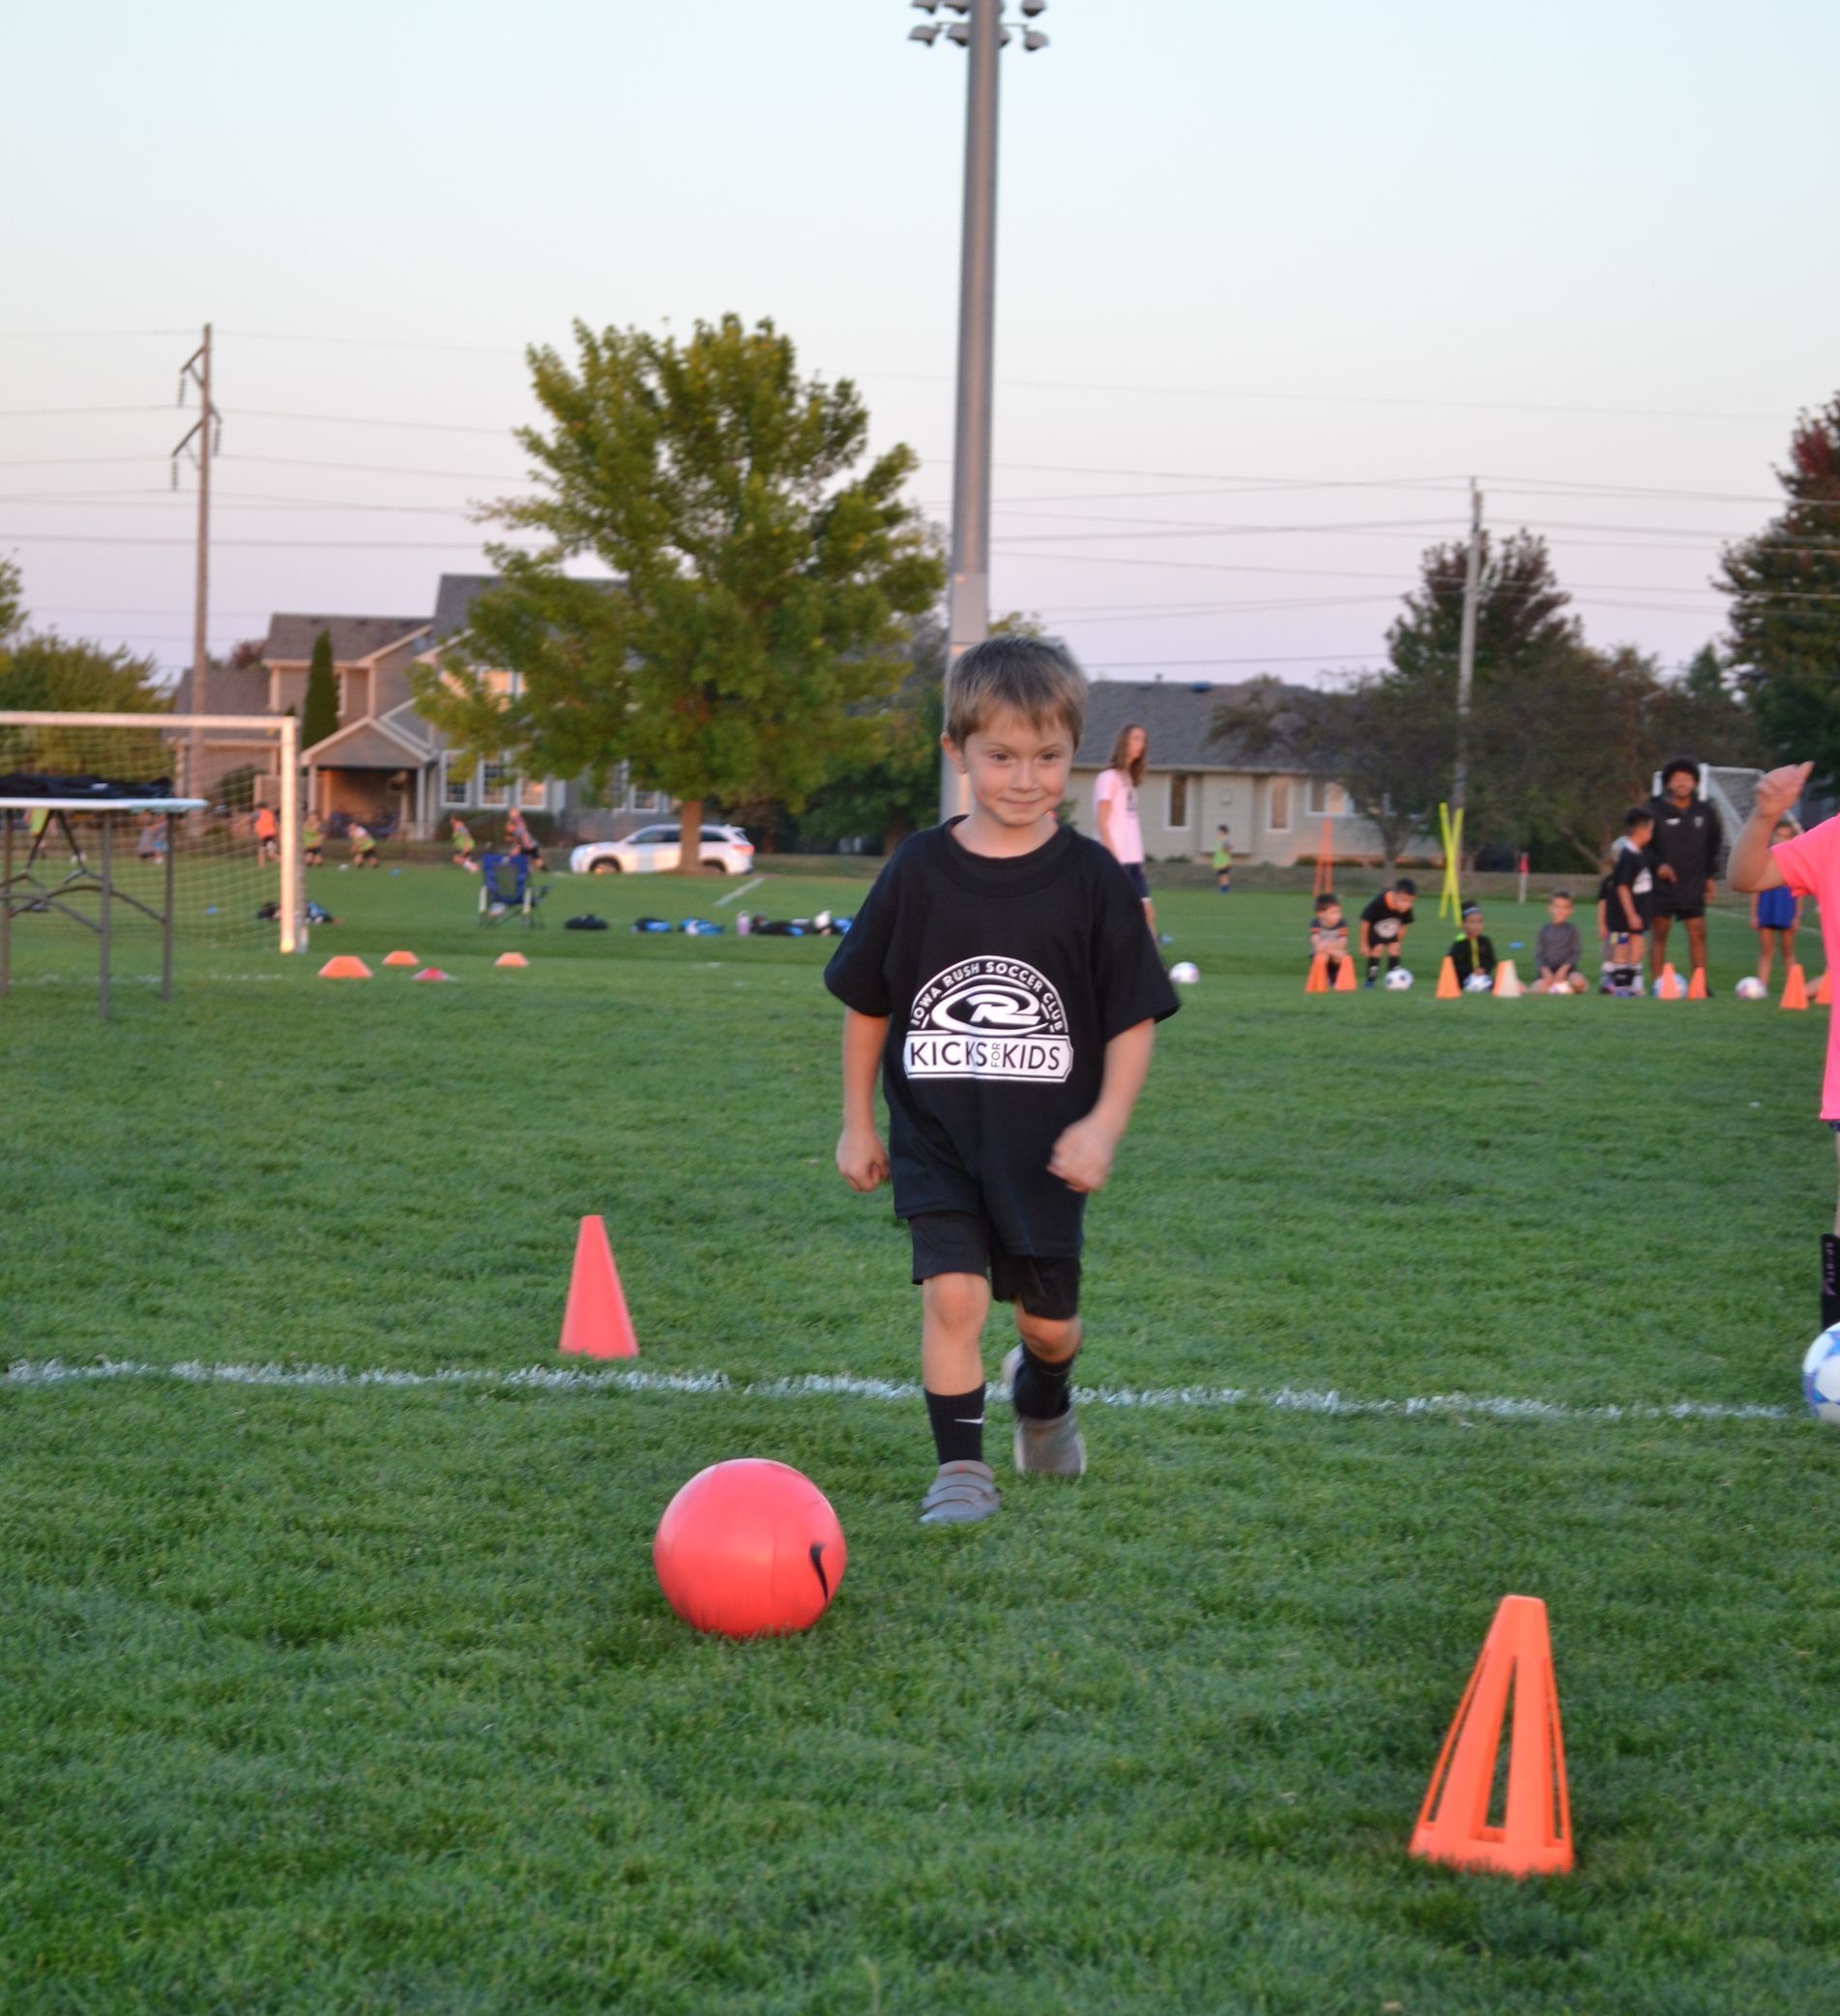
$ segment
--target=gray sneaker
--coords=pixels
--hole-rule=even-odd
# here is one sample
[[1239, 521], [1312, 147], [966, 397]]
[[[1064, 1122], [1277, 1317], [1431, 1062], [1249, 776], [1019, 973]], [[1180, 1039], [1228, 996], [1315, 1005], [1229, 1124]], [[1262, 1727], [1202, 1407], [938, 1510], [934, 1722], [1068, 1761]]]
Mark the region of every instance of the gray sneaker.
[[[1085, 1475], [1087, 1464], [1086, 1443], [1078, 1425], [1076, 1408], [1070, 1403], [1065, 1415], [1047, 1420], [1016, 1416], [1012, 1455], [1016, 1469], [1020, 1474], [1075, 1477]], [[1022, 1360], [1022, 1347], [1018, 1344], [1006, 1356], [1002, 1376], [1013, 1394], [1016, 1374]]]
[[995, 1484], [993, 1472], [987, 1464], [976, 1461], [956, 1461], [942, 1465], [922, 1501], [919, 1523], [932, 1525], [974, 1523], [989, 1518], [1000, 1508], [1000, 1495]]

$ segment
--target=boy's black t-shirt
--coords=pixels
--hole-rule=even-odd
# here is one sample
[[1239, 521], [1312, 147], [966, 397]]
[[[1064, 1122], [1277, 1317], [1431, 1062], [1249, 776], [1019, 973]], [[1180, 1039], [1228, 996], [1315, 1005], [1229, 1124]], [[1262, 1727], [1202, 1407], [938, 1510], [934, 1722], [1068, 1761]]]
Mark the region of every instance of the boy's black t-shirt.
[[1452, 945], [1450, 954], [1459, 983], [1466, 982], [1476, 970], [1492, 976], [1497, 966], [1497, 955], [1491, 940], [1486, 934], [1479, 934], [1474, 944], [1466, 933], [1459, 936]]
[[1079, 1254], [1084, 1198], [1046, 1171], [1056, 1138], [1097, 1102], [1106, 1042], [1131, 1026], [1173, 1015], [1179, 1004], [1145, 921], [1143, 906], [1110, 851], [1066, 827], [1030, 855], [1001, 860], [971, 854], [950, 834], [956, 820], [912, 836], [891, 856], [825, 971], [826, 985], [846, 1007], [890, 1020], [883, 1061], [896, 1214], [965, 1211], [986, 1219], [1006, 1252], [1066, 1258]]
[[1705, 885], [1714, 872], [1723, 844], [1722, 825], [1716, 807], [1696, 793], [1683, 809], [1663, 792], [1650, 802], [1655, 824], [1649, 851], [1654, 864], [1671, 866], [1676, 878], [1671, 890], [1676, 897], [1691, 900], [1703, 896]]
[[1369, 902], [1360, 913], [1360, 920], [1369, 925], [1371, 942], [1390, 947], [1394, 946], [1405, 927], [1414, 921], [1414, 910], [1410, 904], [1404, 911], [1395, 911], [1387, 905], [1387, 892], [1383, 891]]
[[1651, 920], [1654, 907], [1653, 857], [1648, 849], [1638, 849], [1632, 845], [1624, 848], [1618, 857], [1610, 876], [1606, 902], [1609, 936], [1626, 934], [1630, 928], [1620, 891], [1627, 888], [1644, 930]]

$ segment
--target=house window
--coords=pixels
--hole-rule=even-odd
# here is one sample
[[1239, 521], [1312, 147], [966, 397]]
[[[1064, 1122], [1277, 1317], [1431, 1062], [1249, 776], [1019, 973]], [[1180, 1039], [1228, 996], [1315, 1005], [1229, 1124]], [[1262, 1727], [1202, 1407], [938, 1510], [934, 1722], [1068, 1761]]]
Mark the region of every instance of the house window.
[[1291, 779], [1284, 777], [1274, 777], [1270, 780], [1268, 803], [1268, 829], [1273, 833], [1288, 832], [1291, 824]]
[[1166, 825], [1169, 830], [1177, 832], [1185, 830], [1189, 822], [1189, 778], [1183, 774], [1173, 774], [1168, 777], [1167, 813]]
[[450, 756], [443, 759], [442, 802], [445, 806], [463, 808], [471, 803], [471, 777], [463, 774], [459, 759]]
[[503, 807], [509, 804], [511, 778], [509, 768], [505, 763], [487, 760], [482, 763], [479, 770], [480, 804], [485, 807]]
[[662, 794], [658, 792], [634, 789], [629, 792], [628, 808], [635, 813], [650, 815], [664, 810]]
[[520, 780], [518, 788], [518, 803], [524, 809], [545, 810], [547, 803], [547, 788], [544, 780], [525, 778]]
[[1308, 781], [1306, 792], [1307, 812], [1314, 817], [1339, 817], [1344, 815], [1346, 808], [1346, 798], [1341, 786], [1326, 778], [1314, 777]]

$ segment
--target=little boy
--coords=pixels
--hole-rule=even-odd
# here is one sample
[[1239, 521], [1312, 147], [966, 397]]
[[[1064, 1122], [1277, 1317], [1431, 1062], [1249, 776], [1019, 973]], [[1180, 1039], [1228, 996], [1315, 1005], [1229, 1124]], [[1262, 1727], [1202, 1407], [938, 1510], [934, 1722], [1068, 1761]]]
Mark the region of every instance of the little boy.
[[1414, 920], [1413, 900], [1416, 894], [1416, 882], [1403, 876], [1388, 890], [1374, 897], [1359, 915], [1359, 950], [1366, 963], [1365, 986], [1375, 986], [1380, 960], [1384, 953], [1388, 974], [1400, 964], [1407, 931]]
[[380, 867], [375, 838], [362, 822], [354, 822], [349, 829], [348, 836], [352, 868]]
[[[1772, 770], [1758, 784], [1751, 813], [1733, 849], [1728, 869], [1733, 889], [1745, 894], [1782, 888], [1818, 901], [1826, 965], [1830, 972], [1840, 958], [1840, 820], [1830, 819], [1772, 848], [1771, 835], [1777, 824], [1796, 805], [1814, 767], [1806, 763]], [[1840, 1321], [1840, 1213], [1836, 1214], [1834, 1233], [1821, 1237], [1820, 1312], [1823, 1330]], [[1821, 1114], [1840, 1145], [1840, 1022], [1830, 1018]]]
[[[1110, 851], [1057, 822], [1086, 711], [1086, 679], [1064, 650], [1039, 640], [1004, 635], [968, 650], [947, 674], [944, 751], [969, 781], [971, 812], [909, 838], [888, 862], [826, 970], [826, 984], [844, 1003], [843, 1122], [836, 1165], [852, 1190], [870, 1192], [892, 1173], [894, 1211], [912, 1234], [914, 1282], [922, 1288], [921, 1373], [939, 1470], [920, 1505], [923, 1525], [982, 1521], [998, 1510], [999, 1495], [981, 1445], [986, 1401], [980, 1339], [991, 1298], [1014, 1301], [1020, 1342], [1004, 1363], [1015, 1412], [1014, 1462], [1021, 1473], [1078, 1477], [1087, 1464], [1069, 1384], [1081, 1337], [1078, 1308], [1084, 1200], [1105, 1183], [1150, 1064], [1154, 1025], [1179, 1006], [1128, 879]], [[890, 1147], [879, 1137], [873, 1110], [878, 1067], [890, 1113]]]
[[1585, 983], [1579, 968], [1583, 949], [1577, 926], [1572, 921], [1573, 898], [1568, 891], [1554, 891], [1548, 902], [1549, 920], [1538, 932], [1536, 944], [1537, 978], [1533, 984], [1533, 992], [1578, 992]]
[[1229, 830], [1224, 824], [1217, 828], [1217, 838], [1212, 857], [1212, 864], [1216, 879], [1216, 887], [1219, 893], [1226, 894], [1231, 892], [1231, 877], [1232, 860]]
[[1483, 933], [1484, 916], [1478, 903], [1465, 903], [1461, 912], [1462, 934], [1452, 944], [1449, 954], [1460, 985], [1467, 986], [1474, 974], [1480, 973], [1492, 979], [1497, 968], [1497, 955], [1491, 940]]
[[1607, 906], [1609, 934], [1614, 938], [1629, 935], [1641, 943], [1646, 939], [1653, 913], [1654, 895], [1653, 858], [1649, 848], [1653, 833], [1653, 816], [1647, 807], [1634, 807], [1626, 813], [1624, 823], [1626, 844], [1617, 856], [1611, 870]]
[[1320, 954], [1326, 957], [1326, 977], [1331, 987], [1338, 981], [1342, 960], [1347, 956], [1348, 933], [1339, 900], [1332, 892], [1324, 892], [1315, 897], [1310, 935], [1311, 959]]
[[[1798, 920], [1799, 897], [1786, 883], [1758, 891], [1752, 897], [1752, 923], [1759, 940], [1758, 980], [1767, 988], [1770, 980], [1772, 962], [1772, 934], [1780, 945], [1785, 974], [1795, 962], [1795, 936]], [[1772, 832], [1772, 847], [1781, 847], [1798, 836], [1801, 830], [1794, 819], [1779, 819]]]
[[323, 843], [325, 834], [318, 812], [308, 811], [305, 816], [302, 828], [303, 859], [306, 866], [319, 866], [324, 864]]

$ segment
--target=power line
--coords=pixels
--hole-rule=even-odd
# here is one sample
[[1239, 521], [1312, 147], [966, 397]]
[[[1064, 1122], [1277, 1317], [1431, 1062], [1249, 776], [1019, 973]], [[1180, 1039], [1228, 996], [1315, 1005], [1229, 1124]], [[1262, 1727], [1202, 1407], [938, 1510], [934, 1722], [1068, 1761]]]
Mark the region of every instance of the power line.
[[24, 409], [0, 409], [0, 419], [38, 419], [158, 413], [168, 413], [171, 409], [163, 405], [124, 405], [118, 406], [73, 407]]

